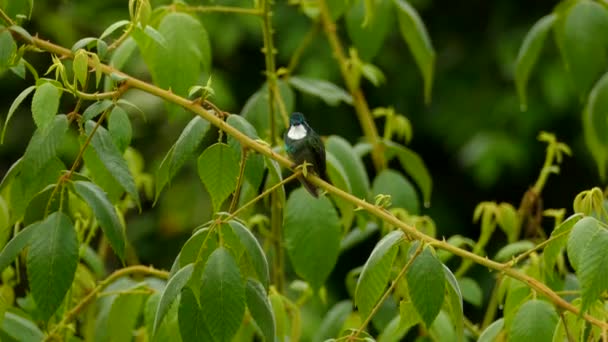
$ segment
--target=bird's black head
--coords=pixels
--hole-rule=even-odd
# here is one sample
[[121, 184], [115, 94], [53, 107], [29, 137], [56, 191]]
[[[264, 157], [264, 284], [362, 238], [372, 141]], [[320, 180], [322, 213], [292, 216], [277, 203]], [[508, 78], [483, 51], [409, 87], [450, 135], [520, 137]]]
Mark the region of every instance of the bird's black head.
[[303, 114], [299, 112], [295, 112], [291, 114], [290, 121], [290, 125], [294, 126], [297, 125], [303, 124], [305, 123], [305, 119]]

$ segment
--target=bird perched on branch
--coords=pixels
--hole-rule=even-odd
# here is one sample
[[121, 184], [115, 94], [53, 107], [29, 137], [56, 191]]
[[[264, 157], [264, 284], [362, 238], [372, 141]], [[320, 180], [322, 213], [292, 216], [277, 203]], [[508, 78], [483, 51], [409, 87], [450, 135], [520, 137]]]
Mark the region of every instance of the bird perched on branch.
[[[326, 170], [326, 154], [324, 146], [319, 136], [307, 123], [303, 114], [298, 112], [293, 112], [290, 118], [290, 126], [284, 137], [286, 151], [290, 158], [298, 165], [300, 165], [306, 162], [312, 166], [306, 170], [308, 171], [312, 170], [315, 174], [327, 181]], [[313, 197], [318, 197], [318, 188], [301, 176], [299, 178], [301, 183]]]

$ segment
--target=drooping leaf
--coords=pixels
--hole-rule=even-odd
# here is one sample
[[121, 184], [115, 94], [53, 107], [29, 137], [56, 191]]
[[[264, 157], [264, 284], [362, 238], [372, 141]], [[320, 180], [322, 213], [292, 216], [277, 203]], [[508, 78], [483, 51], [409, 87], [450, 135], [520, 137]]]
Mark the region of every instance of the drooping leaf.
[[194, 264], [188, 264], [175, 273], [169, 280], [158, 303], [158, 306], [154, 320], [153, 327], [153, 336], [156, 335], [156, 332], [160, 326], [174, 301], [188, 282], [192, 274], [194, 268]]
[[361, 158], [355, 154], [352, 146], [343, 138], [339, 136], [333, 135], [326, 140], [326, 148], [341, 164], [347, 175], [353, 195], [359, 198], [367, 198], [370, 186], [370, 184], [366, 170]]
[[553, 270], [558, 255], [563, 249], [566, 245], [570, 232], [574, 226], [583, 216], [582, 214], [574, 214], [567, 219], [559, 225], [559, 227], [555, 228], [550, 237], [550, 242], [546, 246], [543, 251], [543, 257], [545, 265], [548, 270]]
[[427, 207], [430, 205], [430, 201], [432, 189], [432, 180], [429, 172], [420, 156], [413, 151], [401, 145], [389, 141], [385, 143], [390, 153], [394, 153], [403, 168], [416, 184], [419, 188], [422, 194], [424, 201], [424, 206]]
[[444, 294], [446, 283], [443, 267], [441, 263], [432, 252], [430, 248], [426, 247], [412, 263], [406, 274], [410, 296], [413, 304], [421, 318], [429, 328], [441, 310], [445, 298]]
[[81, 181], [76, 181], [72, 183], [74, 192], [86, 202], [91, 208], [96, 217], [98, 222], [116, 255], [122, 260], [124, 260], [125, 242], [125, 237], [124, 230], [115, 208], [109, 200], [105, 192], [95, 184], [91, 182]]
[[100, 35], [99, 39], [103, 39], [112, 34], [116, 30], [129, 24], [131, 22], [128, 20], [120, 20], [112, 24]]
[[583, 254], [592, 240], [603, 228], [600, 227], [599, 221], [592, 217], [585, 217], [574, 224], [567, 243], [567, 255], [574, 270], [578, 272], [582, 259]]
[[365, 61], [371, 61], [377, 54], [382, 46], [387, 35], [394, 22], [391, 0], [383, 0], [376, 2], [374, 7], [375, 13], [367, 22], [363, 22], [366, 17], [364, 2], [363, 0], [357, 0], [350, 8], [345, 17], [347, 33], [357, 49], [358, 54], [361, 59]]
[[[173, 93], [183, 96], [187, 95], [189, 87], [196, 83], [202, 71], [209, 71], [211, 64], [211, 50], [207, 33], [199, 20], [189, 14], [178, 12], [170, 12], [162, 18], [157, 31], [150, 26], [143, 30], [134, 30], [132, 35], [140, 49], [143, 58], [150, 71], [154, 83], [164, 89], [170, 89]], [[183, 113], [183, 109], [175, 104], [167, 104], [168, 111], [174, 116]]]
[[264, 288], [258, 281], [248, 278], [246, 286], [246, 297], [248, 309], [256, 323], [259, 327], [266, 342], [273, 342], [276, 334], [276, 330], [274, 316], [271, 305]]
[[[100, 160], [111, 175], [129, 195], [136, 204], [140, 207], [140, 201], [138, 192], [133, 177], [130, 172], [126, 161], [119, 150], [114, 143], [108, 131], [104, 128], [100, 126], [97, 129], [91, 140], [91, 146], [95, 151]], [[92, 121], [86, 121], [86, 132], [89, 136], [96, 125], [96, 123]]]
[[39, 128], [44, 128], [53, 122], [53, 118], [57, 114], [61, 95], [61, 91], [49, 82], [44, 82], [36, 88], [32, 101], [32, 112], [34, 121]]
[[517, 312], [510, 327], [509, 336], [511, 340], [516, 341], [529, 342], [548, 341], [552, 340], [554, 330], [558, 321], [558, 316], [553, 306], [545, 301], [534, 299], [524, 303]]
[[330, 201], [327, 197], [314, 198], [302, 188], [292, 192], [286, 204], [284, 220], [284, 232], [286, 248], [292, 264], [297, 274], [312, 285], [313, 289], [319, 289], [333, 269], [338, 257], [340, 238], [340, 223], [338, 215]]
[[428, 33], [424, 24], [416, 10], [405, 0], [393, 0], [397, 11], [399, 25], [401, 33], [411, 52], [422, 74], [424, 81], [424, 92], [425, 102], [429, 103], [431, 99], [432, 86], [434, 74], [435, 52], [430, 40]]
[[131, 141], [132, 135], [132, 128], [130, 120], [127, 113], [119, 106], [115, 106], [110, 114], [108, 121], [108, 130], [112, 139], [114, 143], [121, 153], [123, 153], [129, 145]]
[[67, 209], [68, 197], [67, 191], [63, 193], [57, 192], [57, 185], [54, 184], [49, 185], [39, 192], [32, 198], [27, 207], [24, 214], [22, 223], [27, 226], [33, 223], [44, 219], [49, 212], [59, 211], [62, 209], [61, 203], [64, 203], [66, 209]]
[[236, 332], [241, 324], [245, 309], [245, 286], [237, 264], [229, 251], [222, 247], [218, 247], [210, 256], [205, 266], [203, 273], [200, 291], [200, 296], [202, 316], [214, 341], [229, 342]]
[[331, 106], [337, 106], [341, 102], [353, 105], [353, 100], [351, 95], [343, 89], [332, 83], [326, 80], [316, 79], [300, 76], [291, 76], [289, 79], [289, 83], [295, 88], [302, 92], [319, 98]]
[[157, 173], [155, 189], [156, 187], [155, 201], [158, 200], [160, 193], [166, 184], [167, 185], [187, 160], [191, 158], [200, 145], [210, 126], [208, 122], [197, 116], [195, 116], [183, 130], [179, 137], [162, 161]]
[[464, 327], [463, 296], [460, 288], [459, 283], [454, 275], [448, 267], [442, 264], [446, 280], [447, 280], [446, 303], [449, 309], [448, 313], [454, 326], [459, 341], [464, 341]]
[[543, 17], [536, 22], [527, 34], [520, 48], [517, 58], [515, 68], [515, 82], [520, 101], [520, 107], [522, 111], [527, 110], [526, 88], [529, 77], [539, 57], [548, 33], [558, 17], [554, 13]]
[[182, 291], [178, 311], [178, 319], [181, 337], [183, 341], [215, 341], [211, 334], [208, 326], [204, 319], [201, 307], [199, 305], [197, 299], [192, 291], [189, 287], [185, 287]]
[[209, 230], [210, 229], [206, 227], [196, 231], [184, 245], [182, 248], [178, 257], [180, 268], [190, 263], [194, 263], [201, 260], [204, 262], [208, 259], [209, 255], [217, 248], [218, 244], [217, 235]]
[[391, 196], [392, 207], [402, 208], [407, 210], [410, 214], [418, 214], [420, 209], [419, 201], [415, 190], [411, 183], [400, 174], [397, 172], [389, 169], [385, 169], [375, 178], [372, 187], [372, 194], [374, 195], [383, 194]]
[[19, 254], [30, 242], [33, 235], [36, 234], [38, 228], [40, 224], [39, 223], [35, 223], [26, 227], [13, 237], [4, 247], [0, 253], [0, 270], [3, 270], [7, 268]]
[[600, 296], [608, 287], [608, 277], [604, 276], [608, 273], [608, 230], [604, 229], [599, 229], [592, 237], [582, 252], [577, 273], [581, 283], [581, 294], [582, 300], [581, 311], [586, 311]]
[[137, 289], [142, 284], [136, 284], [133, 289], [128, 289], [123, 293], [116, 296], [112, 303], [107, 322], [107, 328], [111, 335], [110, 341], [123, 342], [130, 342], [132, 340], [144, 302], [148, 294], [138, 293], [128, 293], [128, 291]]
[[585, 96], [604, 70], [608, 58], [608, 52], [606, 48], [608, 37], [604, 35], [597, 35], [596, 32], [605, 32], [608, 28], [608, 9], [599, 3], [588, 0], [584, 0], [566, 3], [557, 10], [557, 20], [554, 25], [555, 29], [555, 37], [567, 70], [579, 94]]
[[3, 143], [7, 127], [9, 122], [16, 110], [23, 101], [30, 93], [36, 89], [36, 86], [33, 85], [23, 90], [15, 99], [12, 103], [9, 109], [4, 125], [2, 129], [2, 133], [0, 138], [0, 142]]
[[236, 188], [239, 171], [239, 162], [234, 152], [228, 145], [221, 143], [216, 143], [205, 150], [198, 159], [198, 173], [201, 180], [211, 197], [213, 203], [214, 211], [219, 211], [223, 202]]
[[338, 335], [346, 320], [353, 310], [353, 303], [349, 300], [344, 300], [337, 303], [326, 313], [320, 326], [314, 336], [313, 341], [325, 341]]
[[232, 219], [229, 223], [232, 229], [239, 239], [240, 243], [246, 251], [247, 255], [250, 260], [259, 280], [266, 290], [268, 288], [270, 280], [268, 262], [262, 248], [252, 232], [239, 222]]
[[11, 312], [6, 312], [3, 319], [1, 320], [2, 326], [2, 331], [17, 341], [28, 342], [38, 342], [44, 340], [45, 336], [35, 323], [23, 317]]
[[69, 217], [60, 212], [54, 212], [42, 221], [36, 229], [39, 233], [32, 236], [27, 258], [27, 273], [32, 295], [38, 308], [45, 319], [51, 317], [61, 304], [72, 283], [78, 262], [78, 241], [75, 229]]
[[383, 237], [376, 245], [365, 264], [358, 281], [355, 293], [355, 302], [359, 310], [363, 317], [367, 317], [386, 289], [390, 280], [391, 269], [398, 250], [398, 245], [401, 241], [404, 235], [402, 231], [396, 230]]
[[583, 130], [586, 144], [597, 164], [599, 173], [601, 178], [605, 180], [608, 163], [608, 120], [606, 120], [606, 113], [608, 110], [608, 73], [605, 73], [593, 88], [588, 98], [583, 114]]

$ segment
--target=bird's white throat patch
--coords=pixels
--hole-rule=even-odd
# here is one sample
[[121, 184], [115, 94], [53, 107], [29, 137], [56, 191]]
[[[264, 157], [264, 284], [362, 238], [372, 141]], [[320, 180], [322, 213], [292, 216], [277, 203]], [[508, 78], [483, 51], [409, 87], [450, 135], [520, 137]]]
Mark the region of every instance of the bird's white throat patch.
[[291, 126], [287, 134], [288, 137], [293, 140], [299, 140], [305, 138], [307, 135], [307, 131], [304, 125], [300, 124], [299, 125], [295, 125]]

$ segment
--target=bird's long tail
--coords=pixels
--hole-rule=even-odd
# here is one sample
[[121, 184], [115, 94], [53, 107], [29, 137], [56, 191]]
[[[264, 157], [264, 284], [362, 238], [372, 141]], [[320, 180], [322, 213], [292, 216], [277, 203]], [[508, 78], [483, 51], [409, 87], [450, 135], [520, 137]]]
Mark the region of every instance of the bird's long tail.
[[318, 188], [307, 180], [303, 175], [299, 175], [298, 178], [303, 186], [313, 197], [318, 198], [319, 194], [318, 193]]

